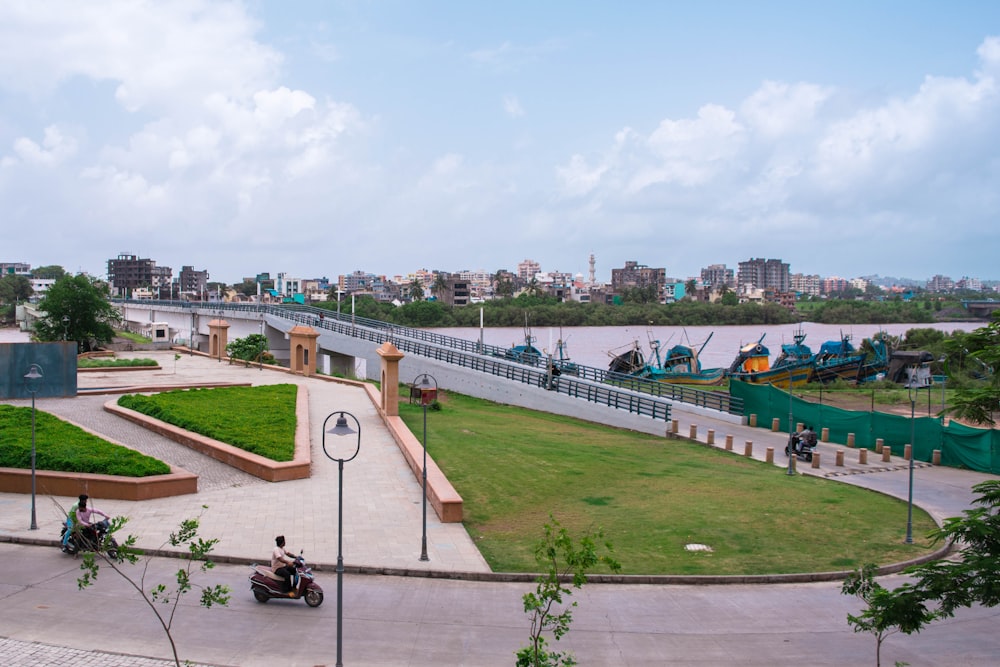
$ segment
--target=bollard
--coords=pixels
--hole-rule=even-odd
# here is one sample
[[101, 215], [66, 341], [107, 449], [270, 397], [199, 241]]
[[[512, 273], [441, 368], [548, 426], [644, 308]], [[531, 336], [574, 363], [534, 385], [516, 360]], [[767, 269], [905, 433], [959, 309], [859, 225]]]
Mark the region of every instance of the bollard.
[[[844, 450], [838, 449], [836, 453], [836, 467], [844, 467]], [[865, 451], [867, 450], [862, 450]]]
[[907, 443], [904, 447], [903, 459], [908, 461], [911, 459], [912, 453], [912, 445]]
[[882, 453], [883, 446], [885, 441], [881, 438], [877, 438], [875, 442], [875, 452], [878, 453]]
[[856, 447], [855, 446], [855, 434], [853, 433], [848, 433], [847, 436], [847, 447], [852, 448]]
[[757, 415], [752, 413], [749, 417], [749, 426], [754, 427], [758, 426], [757, 425]]
[[765, 462], [773, 464], [774, 460], [774, 447], [766, 447], [766, 453]]
[[689, 428], [689, 438], [693, 440], [697, 440], [697, 425], [695, 424], [691, 424]]
[[811, 463], [811, 467], [815, 469], [820, 468], [821, 456], [820, 452], [814, 452]]
[[860, 449], [859, 452], [858, 463], [862, 465], [866, 465], [867, 461], [868, 449]]
[[932, 451], [932, 464], [939, 467], [941, 460], [941, 450], [936, 449]]
[[707, 438], [706, 442], [710, 445], [714, 445], [715, 441], [715, 433], [714, 429], [708, 429], [707, 434]]
[[753, 445], [752, 441], [748, 440], [745, 443], [744, 455], [749, 458], [752, 457], [753, 451]]
[[772, 420], [772, 424], [771, 428], [772, 432], [778, 432], [779, 430], [779, 418], [773, 418]]
[[727, 433], [725, 441], [725, 450], [731, 451], [733, 447], [733, 436]]
[[679, 422], [677, 419], [673, 419], [672, 421], [671, 419], [671, 430], [673, 434], [677, 434], [679, 431]]
[[891, 461], [891, 447], [887, 446], [883, 446], [882, 455], [882, 461], [887, 463]]
[[821, 431], [821, 441], [824, 442], [829, 442], [829, 429], [828, 427], [824, 427]]

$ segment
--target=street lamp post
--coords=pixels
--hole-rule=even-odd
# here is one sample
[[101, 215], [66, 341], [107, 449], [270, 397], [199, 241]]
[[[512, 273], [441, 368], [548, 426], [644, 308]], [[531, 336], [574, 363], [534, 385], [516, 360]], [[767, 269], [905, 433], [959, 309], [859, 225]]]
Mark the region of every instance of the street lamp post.
[[63, 315], [62, 320], [64, 331], [63, 341], [65, 342], [68, 338], [68, 326], [70, 319], [67, 315]]
[[[353, 460], [359, 452], [361, 443], [361, 429], [359, 421], [353, 414], [343, 411], [337, 411], [328, 415], [323, 424], [322, 446], [325, 455], [338, 463], [338, 549], [336, 570], [337, 576], [337, 594], [336, 667], [342, 667], [342, 586], [344, 569], [342, 551], [343, 499], [343, 475], [344, 463]], [[327, 433], [338, 436], [357, 434], [357, 442], [353, 448], [347, 447], [338, 457], [327, 448], [326, 439]], [[335, 427], [327, 431], [326, 427], [328, 420], [336, 415]], [[347, 422], [347, 417], [352, 418], [357, 430], [352, 429]]]
[[908, 470], [908, 495], [907, 522], [905, 544], [912, 544], [912, 517], [914, 461], [916, 451], [915, 444], [915, 404], [918, 392], [921, 386], [927, 386], [926, 382], [929, 381], [929, 370], [927, 375], [923, 376], [919, 373], [920, 367], [912, 365], [910, 376], [907, 383], [908, 393], [911, 405], [911, 427], [910, 452]]
[[42, 384], [44, 376], [41, 367], [37, 364], [32, 364], [24, 378], [27, 389], [31, 395], [32, 399], [31, 457], [31, 511], [30, 530], [37, 530], [36, 511], [36, 420], [35, 397]]
[[793, 407], [792, 384], [793, 375], [791, 366], [789, 366], [788, 371], [789, 416], [788, 421], [789, 436], [788, 443], [788, 466], [786, 472], [787, 475], [795, 475], [795, 465], [794, 428]]
[[413, 386], [419, 388], [423, 413], [423, 454], [422, 477], [422, 536], [420, 561], [429, 561], [427, 550], [427, 406], [436, 399], [438, 387], [436, 379], [427, 373], [423, 373], [414, 380]]

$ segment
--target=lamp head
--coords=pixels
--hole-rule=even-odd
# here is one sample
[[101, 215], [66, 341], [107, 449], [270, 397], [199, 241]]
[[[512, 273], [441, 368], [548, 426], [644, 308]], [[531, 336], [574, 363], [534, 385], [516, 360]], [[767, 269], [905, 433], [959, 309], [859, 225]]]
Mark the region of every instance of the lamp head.
[[334, 428], [330, 429], [327, 433], [340, 436], [354, 434], [358, 432], [350, 427], [343, 413], [337, 418]]

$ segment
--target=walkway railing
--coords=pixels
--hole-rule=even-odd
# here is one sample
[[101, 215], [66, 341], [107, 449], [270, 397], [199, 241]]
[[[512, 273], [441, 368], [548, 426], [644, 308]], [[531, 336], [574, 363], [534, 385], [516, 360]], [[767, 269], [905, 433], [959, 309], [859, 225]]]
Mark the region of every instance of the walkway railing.
[[[344, 313], [298, 304], [209, 303], [168, 301], [142, 301], [141, 305], [170, 306], [194, 309], [273, 315], [299, 323], [378, 343], [390, 341], [403, 351], [537, 386], [546, 386], [548, 377], [555, 377], [550, 388], [561, 393], [659, 418], [669, 419], [669, 401], [680, 402], [718, 411], [739, 415], [743, 414], [742, 400], [725, 392], [706, 391], [627, 375], [573, 363], [560, 366], [559, 360], [550, 360], [555, 370], [550, 376], [548, 357], [515, 361], [510, 359], [506, 348]], [[653, 400], [657, 407], [646, 403]]]

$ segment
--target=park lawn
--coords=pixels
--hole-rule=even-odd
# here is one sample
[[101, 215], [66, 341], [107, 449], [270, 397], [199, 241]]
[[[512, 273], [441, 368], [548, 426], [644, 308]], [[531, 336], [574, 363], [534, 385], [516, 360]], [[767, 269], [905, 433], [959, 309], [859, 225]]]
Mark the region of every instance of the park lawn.
[[[171, 471], [166, 463], [119, 445], [111, 443], [39, 409], [35, 416], [36, 469], [41, 470], [139, 477], [167, 474]], [[31, 408], [0, 404], [0, 467], [31, 469]]]
[[[550, 514], [573, 534], [602, 528], [626, 574], [737, 575], [849, 570], [869, 562], [887, 564], [925, 555], [933, 548], [926, 536], [936, 526], [927, 514], [914, 507], [913, 545], [904, 544], [907, 503], [846, 484], [804, 475], [788, 476], [784, 469], [707, 446], [611, 428], [571, 418], [507, 406], [448, 392], [440, 397], [442, 410], [427, 411], [427, 449], [463, 498], [465, 526], [494, 571], [538, 571], [532, 551]], [[422, 436], [422, 408], [401, 402], [399, 412], [413, 433]], [[712, 551], [687, 551], [687, 544], [707, 545]]]
[[295, 444], [297, 386], [292, 383], [251, 387], [227, 387], [203, 389], [177, 390], [150, 395], [133, 394], [119, 397], [118, 405], [278, 462], [290, 461], [294, 458]]

